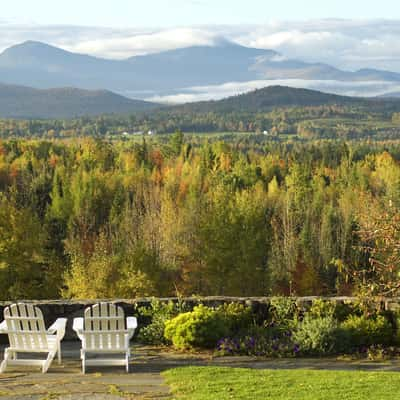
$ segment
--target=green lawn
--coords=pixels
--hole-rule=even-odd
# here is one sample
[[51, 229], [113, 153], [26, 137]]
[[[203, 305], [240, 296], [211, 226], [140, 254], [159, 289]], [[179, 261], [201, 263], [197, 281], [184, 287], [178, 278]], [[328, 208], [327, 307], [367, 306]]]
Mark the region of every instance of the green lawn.
[[163, 374], [174, 395], [174, 399], [186, 400], [232, 400], [351, 400], [391, 400], [400, 399], [400, 373], [392, 372], [331, 371], [299, 370], [260, 370], [219, 367], [186, 367], [166, 371]]

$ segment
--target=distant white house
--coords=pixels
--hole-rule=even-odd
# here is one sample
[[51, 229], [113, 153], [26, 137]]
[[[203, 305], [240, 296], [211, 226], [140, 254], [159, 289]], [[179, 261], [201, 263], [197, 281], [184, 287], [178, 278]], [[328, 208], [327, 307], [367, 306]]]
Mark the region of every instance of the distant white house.
[[[145, 132], [143, 131], [139, 131], [129, 132], [125, 131], [120, 134], [125, 137], [130, 136], [139, 136], [145, 134]], [[146, 131], [148, 135], [153, 135], [157, 133], [153, 130]]]

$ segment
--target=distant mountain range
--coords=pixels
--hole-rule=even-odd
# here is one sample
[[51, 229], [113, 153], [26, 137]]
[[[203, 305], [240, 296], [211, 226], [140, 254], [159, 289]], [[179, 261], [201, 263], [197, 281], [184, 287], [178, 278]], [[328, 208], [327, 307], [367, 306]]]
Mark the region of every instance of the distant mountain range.
[[124, 114], [147, 110], [157, 107], [159, 105], [138, 100], [132, 100], [106, 90], [92, 91], [70, 88], [42, 89], [34, 89], [29, 87], [13, 85], [0, 84], [0, 117], [15, 118], [25, 118], [29, 119], [36, 118], [69, 118], [81, 116], [90, 116], [115, 113]]
[[18, 84], [43, 88], [63, 87], [68, 86], [89, 89], [105, 89], [126, 94], [130, 94], [134, 97], [142, 98], [151, 93], [169, 93], [180, 88], [201, 85], [219, 84], [232, 80], [246, 81], [258, 76], [258, 72], [251, 70], [258, 57], [270, 58], [277, 55], [273, 51], [253, 49], [226, 43], [216, 47], [200, 46], [135, 57], [124, 60], [108, 60], [69, 52], [43, 43], [28, 41], [5, 50], [0, 56], [0, 79], [3, 83]]
[[391, 99], [389, 98], [396, 99], [400, 98], [400, 91], [394, 91], [396, 92], [391, 92], [385, 93], [385, 94], [378, 97], [382, 98], [384, 98]]
[[176, 112], [185, 111], [197, 112], [258, 111], [279, 107], [358, 103], [365, 101], [361, 99], [324, 93], [318, 91], [277, 86], [281, 80], [290, 79], [314, 82], [333, 82], [350, 83], [359, 82], [372, 83], [386, 82], [389, 90], [381, 96], [380, 102], [397, 102], [395, 98], [400, 96], [400, 73], [370, 69], [363, 69], [355, 72], [343, 71], [326, 64], [312, 63], [287, 59], [276, 51], [250, 48], [222, 40], [214, 46], [196, 46], [119, 60], [108, 60], [86, 55], [72, 53], [40, 42], [29, 41], [9, 48], [0, 54], [0, 117], [29, 118], [66, 118], [116, 113], [123, 114], [152, 110], [161, 106], [143, 99], [168, 97], [174, 98], [174, 94], [196, 92], [204, 89], [227, 85], [237, 89], [236, 93], [245, 92], [249, 81], [261, 84], [266, 80], [273, 86], [218, 101], [197, 102], [173, 108]]
[[86, 55], [72, 53], [40, 42], [29, 41], [9, 48], [0, 54], [0, 81], [4, 83], [30, 86], [43, 89], [66, 87], [76, 87], [89, 90], [106, 89], [134, 98], [144, 99], [187, 91], [194, 87], [206, 87], [212, 85], [220, 85], [230, 82], [245, 82], [257, 80], [274, 80], [291, 79], [319, 81], [362, 82], [389, 82], [400, 83], [400, 73], [370, 69], [363, 69], [355, 72], [343, 71], [326, 64], [314, 63], [288, 59], [275, 51], [250, 48], [222, 40], [214, 46], [196, 46], [141, 56], [137, 56], [122, 60], [108, 60]]

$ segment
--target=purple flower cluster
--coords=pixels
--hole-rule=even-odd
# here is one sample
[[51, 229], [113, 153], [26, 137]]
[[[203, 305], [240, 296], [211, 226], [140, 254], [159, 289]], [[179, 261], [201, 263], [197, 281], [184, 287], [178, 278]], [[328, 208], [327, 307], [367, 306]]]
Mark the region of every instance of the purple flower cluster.
[[289, 331], [282, 331], [284, 332], [279, 332], [270, 337], [266, 335], [248, 336], [237, 338], [230, 338], [228, 337], [220, 339], [217, 344], [217, 352], [224, 355], [241, 355], [278, 357], [289, 356], [295, 356], [300, 352], [300, 348], [298, 344], [292, 342], [292, 333]]
[[240, 351], [241, 345], [240, 347], [240, 342], [238, 339], [224, 338], [220, 339], [217, 343], [217, 351], [218, 351], [224, 354], [238, 354]]

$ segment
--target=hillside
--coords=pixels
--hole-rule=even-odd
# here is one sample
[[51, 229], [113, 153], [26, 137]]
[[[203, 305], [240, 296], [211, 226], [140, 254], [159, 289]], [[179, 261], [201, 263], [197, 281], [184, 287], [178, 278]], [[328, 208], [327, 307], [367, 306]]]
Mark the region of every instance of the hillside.
[[154, 104], [138, 100], [132, 100], [105, 90], [91, 91], [72, 88], [65, 88], [41, 90], [23, 86], [0, 84], [0, 117], [13, 118], [42, 118], [46, 119], [55, 118], [70, 118], [80, 116], [91, 116], [103, 114], [110, 114], [114, 113], [123, 114], [147, 110], [158, 106]]
[[253, 91], [243, 94], [227, 98], [217, 101], [210, 101], [186, 104], [181, 106], [176, 106], [175, 110], [186, 112], [252, 112], [267, 111], [273, 108], [300, 106], [314, 106], [334, 104], [358, 104], [364, 102], [365, 100], [358, 98], [334, 95], [312, 90], [294, 88], [282, 86], [270, 86], [265, 88]]
[[23, 86], [0, 84], [0, 117], [7, 118], [41, 118], [45, 119], [70, 118], [82, 116], [94, 116], [104, 114], [125, 114], [143, 112], [149, 117], [160, 118], [166, 120], [173, 114], [204, 114], [209, 112], [222, 114], [234, 112], [239, 113], [252, 113], [268, 111], [277, 108], [304, 107], [330, 105], [368, 106], [377, 109], [385, 109], [392, 112], [400, 110], [400, 100], [395, 98], [395, 94], [390, 98], [364, 98], [340, 96], [307, 89], [301, 89], [282, 86], [272, 86], [216, 101], [195, 102], [182, 105], [163, 107], [155, 103], [129, 99], [122, 96], [106, 90], [100, 90], [94, 91], [71, 88], [37, 89]]

